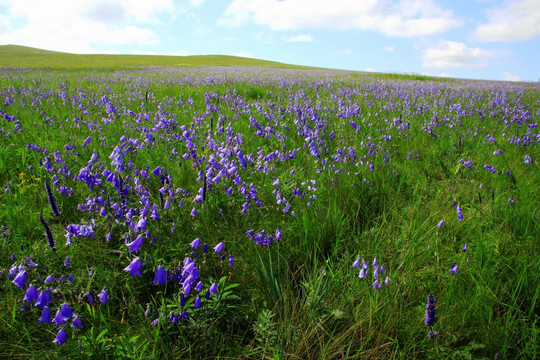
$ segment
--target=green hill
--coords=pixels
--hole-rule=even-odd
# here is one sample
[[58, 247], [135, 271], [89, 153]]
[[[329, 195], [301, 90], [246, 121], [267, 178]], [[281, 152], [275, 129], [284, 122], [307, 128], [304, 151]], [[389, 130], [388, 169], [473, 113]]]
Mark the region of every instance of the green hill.
[[160, 67], [197, 67], [220, 66], [241, 66], [265, 68], [278, 68], [307, 69], [307, 67], [292, 65], [276, 62], [243, 57], [220, 55], [178, 56], [141, 55], [82, 54], [75, 54], [51, 51], [16, 45], [0, 45], [0, 68], [22, 68], [45, 69], [107, 69], [134, 68], [155, 66]]

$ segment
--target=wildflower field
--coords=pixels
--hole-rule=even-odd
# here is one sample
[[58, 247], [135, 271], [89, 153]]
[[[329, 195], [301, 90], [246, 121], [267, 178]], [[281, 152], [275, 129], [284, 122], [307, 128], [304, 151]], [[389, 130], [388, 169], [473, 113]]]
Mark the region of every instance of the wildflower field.
[[271, 359], [470, 359], [532, 359], [540, 357], [540, 150], [540, 86], [536, 84], [424, 79], [402, 76], [382, 76], [315, 70], [208, 68], [117, 70], [1, 70], [0, 80], [0, 358], [33, 359], [161, 359], [184, 358]]

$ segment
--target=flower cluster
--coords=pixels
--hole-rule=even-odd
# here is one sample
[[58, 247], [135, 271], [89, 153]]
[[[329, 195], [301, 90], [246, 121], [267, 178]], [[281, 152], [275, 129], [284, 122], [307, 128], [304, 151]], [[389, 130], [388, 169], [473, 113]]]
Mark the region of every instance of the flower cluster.
[[263, 230], [259, 232], [255, 233], [253, 229], [249, 229], [251, 230], [246, 231], [246, 234], [251, 237], [253, 241], [257, 244], [262, 246], [271, 247], [277, 241], [281, 240], [282, 236], [281, 231], [277, 228], [274, 234], [268, 234], [266, 230]]
[[[372, 285], [375, 290], [379, 290], [381, 287], [381, 280], [383, 275], [385, 271], [385, 267], [383, 266], [379, 267], [377, 258], [375, 258], [372, 263], [373, 273], [373, 277], [374, 281]], [[368, 263], [363, 260], [360, 263], [360, 258], [359, 255], [353, 264], [353, 268], [359, 268], [361, 264], [361, 266], [358, 278], [365, 279], [369, 278], [369, 267]], [[387, 275], [383, 283], [387, 287], [391, 281]]]
[[[20, 263], [14, 262], [8, 273], [8, 277], [12, 283], [24, 292], [24, 296], [22, 300], [21, 311], [30, 311], [39, 314], [38, 321], [41, 324], [52, 324], [59, 329], [53, 343], [60, 345], [66, 343], [66, 327], [68, 325], [76, 331], [84, 328], [82, 317], [75, 313], [69, 304], [61, 301], [75, 292], [77, 287], [75, 283], [75, 276], [71, 274], [57, 278], [51, 274], [42, 280], [38, 273], [37, 264], [33, 261], [31, 257], [27, 257]], [[87, 292], [83, 290], [79, 296], [79, 300], [84, 297], [90, 305], [94, 305], [93, 292]], [[107, 305], [108, 301], [108, 291], [104, 288], [97, 296], [101, 304]], [[65, 262], [66, 267], [70, 265], [69, 257]]]
[[437, 331], [431, 330], [434, 325], [436, 321], [436, 311], [435, 304], [436, 302], [435, 297], [432, 293], [427, 296], [427, 301], [425, 313], [425, 318], [424, 322], [427, 327], [431, 327], [428, 333], [428, 337], [431, 338], [436, 338], [438, 334], [437, 335]]

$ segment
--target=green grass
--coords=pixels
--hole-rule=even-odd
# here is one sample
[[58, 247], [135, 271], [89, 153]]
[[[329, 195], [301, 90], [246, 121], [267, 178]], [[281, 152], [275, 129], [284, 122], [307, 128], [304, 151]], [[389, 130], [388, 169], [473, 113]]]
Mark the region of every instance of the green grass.
[[[68, 67], [69, 62], [93, 56], [48, 53], [27, 49], [38, 63], [51, 61], [47, 71], [4, 69], [0, 74], [0, 185], [9, 191], [0, 193], [0, 358], [147, 359], [161, 358], [308, 359], [443, 359], [535, 359], [539, 351], [540, 242], [540, 174], [538, 145], [511, 143], [509, 137], [536, 139], [540, 99], [538, 88], [505, 84], [373, 76], [268, 69], [246, 71], [230, 65], [228, 69], [167, 69], [137, 69], [113, 63], [122, 57], [103, 57], [92, 69]], [[121, 175], [135, 193], [143, 189], [160, 210], [161, 221], [148, 220], [149, 234], [138, 254], [129, 253], [122, 236], [130, 232], [122, 219], [115, 219], [109, 205], [122, 199], [106, 179], [93, 189], [75, 178], [95, 151], [100, 153], [92, 172], [114, 169], [109, 156], [124, 135], [130, 141], [124, 158], [133, 166]], [[9, 281], [8, 274], [15, 261], [25, 263], [29, 255], [38, 266], [28, 270], [30, 281], [41, 287], [38, 277], [75, 275], [75, 283], [55, 283], [53, 315], [61, 302], [67, 302], [84, 321], [84, 329], [74, 330], [67, 324], [68, 341], [60, 347], [52, 343], [58, 329], [54, 325], [38, 324], [40, 309], [20, 310], [24, 293]], [[203, 300], [200, 310], [193, 309], [193, 296], [185, 301], [190, 317], [173, 325], [168, 317], [182, 311], [181, 286], [172, 281], [162, 286], [152, 285], [156, 266], [173, 269], [192, 253], [189, 243], [198, 236], [210, 246], [207, 256], [197, 249], [197, 266], [205, 292], [213, 282], [219, 285], [217, 294]], [[207, 190], [204, 206], [192, 203], [203, 182], [198, 172], [220, 157], [238, 162], [236, 146], [249, 158], [248, 165], [238, 169], [248, 195], [252, 183], [261, 206], [251, 200], [246, 214], [240, 213], [246, 197], [230, 177]], [[391, 282], [377, 291], [373, 287], [373, 267], [367, 279], [358, 279], [359, 270], [351, 267], [358, 255], [370, 264], [376, 256]], [[95, 239], [74, 238], [72, 246], [64, 246], [66, 225], [90, 223], [94, 219]], [[427, 294], [436, 296], [438, 339], [428, 339], [424, 315]], [[44, 189], [45, 180], [72, 188], [71, 197], [54, 192], [62, 217], [53, 217]], [[280, 228], [283, 238], [272, 247], [258, 246], [245, 232], [251, 229], [271, 233]], [[107, 202], [107, 217], [78, 210], [78, 205], [101, 195]], [[48, 221], [59, 250], [50, 252], [39, 218], [40, 213]], [[142, 276], [131, 277], [123, 270], [137, 254], [144, 261]], [[174, 190], [174, 203], [168, 211], [162, 208], [159, 189], [169, 186]], [[139, 170], [153, 171], [159, 165], [172, 177], [169, 185], [153, 175], [144, 180]], [[283, 212], [284, 204], [276, 202], [274, 179], [296, 215]], [[308, 131], [317, 132], [319, 159], [310, 152]], [[211, 248], [223, 240], [227, 254], [223, 262]], [[109, 305], [100, 304], [96, 295], [105, 287], [110, 293]], [[189, 150], [186, 138], [190, 139], [200, 163], [183, 157]], [[143, 207], [133, 193], [124, 200], [134, 209]], [[173, 59], [136, 57], [132, 61], [179, 61]], [[459, 222], [453, 200], [462, 207], [464, 220]], [[488, 173], [483, 164], [493, 165], [501, 174]], [[297, 148], [295, 156], [271, 157]], [[454, 261], [460, 267], [456, 275], [448, 273]], [[228, 266], [228, 254], [234, 254], [235, 266]], [[108, 100], [117, 109], [113, 114], [104, 103]], [[50, 159], [53, 172], [46, 171], [45, 158]], [[459, 162], [472, 159], [471, 170]], [[27, 144], [38, 145], [42, 151], [28, 149]], [[88, 294], [93, 292], [94, 303], [88, 304]], [[305, 196], [293, 195], [297, 187]], [[199, 215], [189, 215], [195, 205]], [[72, 266], [63, 266], [68, 255]], [[90, 145], [81, 146], [89, 135]]]
[[77, 69], [106, 69], [155, 67], [166, 67], [183, 68], [221, 66], [228, 67], [242, 66], [246, 67], [267, 68], [307, 69], [307, 67], [242, 57], [221, 55], [177, 56], [131, 55], [92, 54], [84, 55], [50, 51], [15, 45], [1, 45], [0, 50], [0, 68], [58, 69], [70, 70]]

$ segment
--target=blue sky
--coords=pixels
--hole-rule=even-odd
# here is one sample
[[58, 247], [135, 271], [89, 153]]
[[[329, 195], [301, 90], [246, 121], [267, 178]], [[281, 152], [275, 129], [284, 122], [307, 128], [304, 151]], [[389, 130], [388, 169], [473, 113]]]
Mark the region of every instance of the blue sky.
[[76, 53], [97, 53], [183, 55], [219, 54], [244, 56], [295, 64], [349, 70], [426, 74], [478, 79], [540, 81], [540, 0], [251, 0], [5, 0], [0, 0], [0, 44], [15, 44]]

